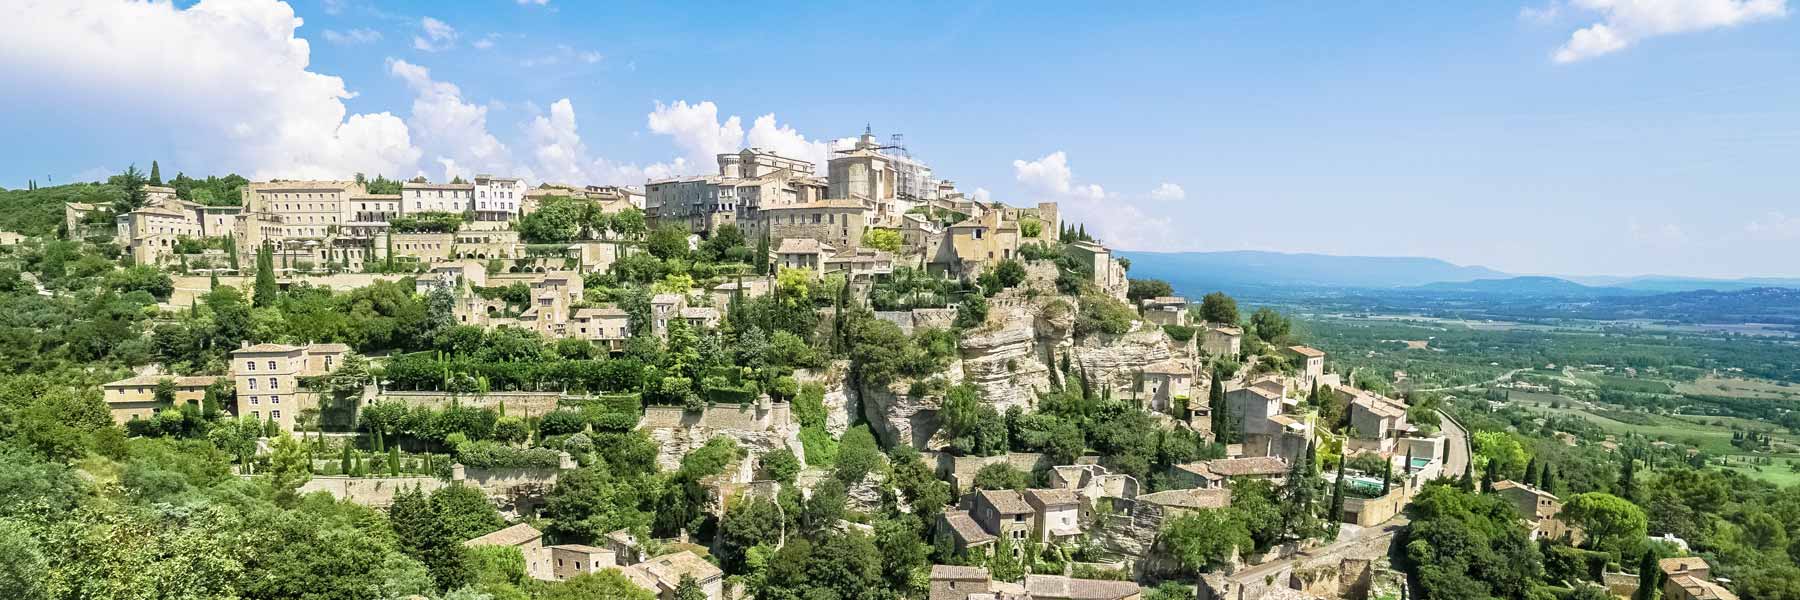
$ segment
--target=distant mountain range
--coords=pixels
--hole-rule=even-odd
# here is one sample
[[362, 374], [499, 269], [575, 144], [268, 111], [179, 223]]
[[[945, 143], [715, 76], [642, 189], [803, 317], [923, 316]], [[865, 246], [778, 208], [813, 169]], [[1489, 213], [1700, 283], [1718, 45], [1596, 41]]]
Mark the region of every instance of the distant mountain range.
[[1480, 266], [1462, 266], [1431, 257], [1370, 257], [1252, 251], [1170, 253], [1148, 252], [1119, 252], [1131, 261], [1132, 277], [1164, 279], [1180, 293], [1192, 296], [1215, 290], [1239, 293], [1279, 293], [1330, 289], [1410, 291], [1432, 294], [1461, 294], [1575, 298], [1611, 296], [1637, 296], [1662, 293], [1708, 290], [1728, 292], [1767, 288], [1800, 288], [1800, 278], [1712, 279], [1654, 275], [1632, 277], [1515, 275]]

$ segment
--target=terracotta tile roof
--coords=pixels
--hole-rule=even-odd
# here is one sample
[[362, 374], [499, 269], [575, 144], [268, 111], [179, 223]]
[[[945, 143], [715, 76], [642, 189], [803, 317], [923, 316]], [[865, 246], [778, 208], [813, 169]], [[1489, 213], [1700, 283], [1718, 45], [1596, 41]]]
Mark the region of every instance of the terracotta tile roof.
[[775, 250], [776, 254], [804, 254], [827, 253], [835, 252], [835, 248], [812, 238], [783, 238]]
[[1101, 580], [1077, 579], [1056, 575], [1033, 575], [1026, 575], [1024, 585], [1026, 593], [1035, 600], [1116, 600], [1138, 596], [1141, 592], [1140, 586], [1134, 582]]
[[1210, 327], [1209, 331], [1223, 334], [1231, 336], [1242, 336], [1243, 332], [1242, 328], [1229, 326], [1219, 326], [1217, 327]]
[[628, 313], [622, 309], [612, 306], [594, 307], [577, 309], [574, 316], [581, 317], [627, 317]]
[[1012, 490], [979, 490], [978, 494], [986, 503], [994, 507], [1000, 514], [1017, 514], [1034, 512], [1031, 506], [1024, 501], [1023, 497], [1019, 492]]
[[[1710, 570], [1710, 566], [1703, 558], [1696, 556], [1659, 559], [1658, 566], [1665, 574], [1672, 575], [1687, 571]], [[1514, 483], [1509, 481], [1495, 483], [1495, 489], [1499, 489], [1500, 483]]]
[[508, 546], [517, 546], [541, 538], [541, 532], [530, 525], [525, 523], [521, 523], [464, 542], [464, 546], [480, 546], [485, 545]]
[[263, 343], [235, 350], [232, 354], [245, 353], [283, 353], [297, 351], [302, 347], [270, 343]]
[[1287, 350], [1305, 357], [1312, 358], [1322, 357], [1326, 354], [1319, 350], [1306, 346], [1297, 345], [1288, 347]]
[[1136, 500], [1167, 507], [1190, 509], [1214, 509], [1230, 507], [1231, 491], [1227, 488], [1216, 488], [1214, 489], [1200, 489], [1170, 490], [1139, 496]]
[[722, 576], [721, 570], [692, 551], [684, 550], [653, 558], [633, 566], [655, 577], [660, 584], [672, 589], [678, 586], [683, 575], [690, 575], [698, 582], [705, 582]]
[[990, 579], [988, 570], [984, 567], [949, 565], [933, 565], [930, 571], [930, 579], [935, 580], [979, 581]]
[[986, 532], [972, 519], [967, 511], [945, 511], [942, 517], [953, 533], [964, 546], [969, 546], [994, 541], [995, 536]]
[[1284, 474], [1288, 471], [1288, 467], [1284, 460], [1278, 457], [1248, 457], [1242, 458], [1213, 460], [1200, 463], [1210, 472], [1226, 477], [1253, 476], [1279, 476]]
[[611, 553], [614, 551], [603, 548], [588, 545], [578, 544], [561, 544], [548, 547], [552, 549], [569, 551], [589, 554], [604, 553]]
[[143, 375], [107, 383], [101, 386], [106, 388], [121, 387], [154, 386], [166, 379], [172, 381], [177, 387], [204, 387], [210, 385], [220, 378], [215, 377], [195, 376]]
[[1191, 375], [1191, 370], [1179, 362], [1171, 360], [1156, 363], [1146, 367], [1143, 371], [1144, 374], [1170, 375]]

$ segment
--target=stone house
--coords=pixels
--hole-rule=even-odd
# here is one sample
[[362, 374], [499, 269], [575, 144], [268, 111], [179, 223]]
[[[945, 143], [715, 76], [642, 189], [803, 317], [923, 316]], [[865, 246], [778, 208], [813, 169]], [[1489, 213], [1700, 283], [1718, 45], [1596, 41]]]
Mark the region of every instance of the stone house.
[[1185, 298], [1174, 296], [1166, 296], [1142, 299], [1139, 306], [1140, 312], [1145, 320], [1158, 325], [1170, 325], [1185, 326], [1188, 322], [1188, 303]]
[[1328, 388], [1340, 403], [1346, 396], [1351, 427], [1351, 449], [1373, 451], [1383, 453], [1393, 452], [1399, 439], [1415, 430], [1407, 422], [1407, 407], [1404, 403], [1370, 392], [1343, 385], [1335, 385]]
[[861, 246], [863, 235], [875, 219], [875, 211], [862, 200], [853, 198], [823, 200], [783, 206], [765, 207], [760, 211], [759, 216], [771, 239], [784, 240], [805, 238], [830, 245], [839, 250], [853, 249]]
[[1024, 494], [1025, 501], [1033, 510], [1036, 524], [1035, 539], [1040, 543], [1063, 542], [1079, 536], [1082, 532], [1080, 525], [1080, 503], [1078, 497], [1072, 492], [1061, 489], [1028, 489]]
[[1019, 228], [1016, 222], [1004, 221], [1002, 211], [991, 211], [947, 227], [936, 252], [930, 260], [929, 267], [933, 272], [972, 277], [977, 275], [994, 262], [1013, 258], [1019, 243]]
[[1209, 355], [1216, 357], [1235, 357], [1241, 354], [1241, 343], [1243, 331], [1240, 327], [1221, 325], [1208, 325], [1205, 330], [1201, 345], [1201, 349]]
[[1277, 486], [1284, 482], [1289, 470], [1288, 463], [1278, 456], [1253, 457], [1220, 459], [1175, 465], [1171, 469], [1170, 475], [1172, 484], [1188, 488], [1207, 489], [1218, 489], [1226, 487], [1231, 479], [1251, 479], [1266, 480]]
[[775, 263], [784, 269], [809, 269], [817, 276], [823, 274], [827, 258], [835, 255], [836, 249], [832, 246], [811, 238], [787, 238], [782, 240], [774, 252]]
[[629, 316], [624, 310], [611, 306], [575, 309], [572, 323], [565, 333], [571, 337], [590, 341], [610, 352], [620, 352], [624, 350], [625, 344], [630, 337]]
[[1716, 582], [1710, 576], [1710, 565], [1700, 557], [1663, 558], [1658, 565], [1662, 571], [1665, 579], [1662, 597], [1668, 600], [1737, 600], [1737, 595]]
[[[142, 375], [108, 383], [101, 386], [103, 397], [116, 424], [123, 425], [133, 420], [153, 418], [159, 410], [183, 404], [201, 405], [206, 389], [218, 379], [211, 377], [185, 377], [150, 375]], [[175, 387], [173, 405], [161, 405], [155, 398], [156, 389], [163, 380], [169, 380]]]
[[972, 595], [989, 594], [993, 586], [988, 570], [984, 567], [974, 566], [932, 565], [927, 600], [966, 600]]
[[608, 549], [578, 544], [553, 545], [547, 548], [552, 565], [551, 571], [555, 580], [565, 580], [581, 574], [592, 573], [617, 567], [616, 552]]
[[1182, 363], [1174, 361], [1163, 361], [1144, 368], [1142, 372], [1141, 387], [1148, 410], [1174, 415], [1177, 404], [1187, 404], [1185, 401], [1192, 396], [1193, 375], [1190, 369]]
[[651, 300], [651, 329], [654, 335], [663, 339], [667, 339], [669, 321], [681, 318], [681, 310], [687, 307], [685, 295], [681, 294], [664, 293], [655, 295]]
[[1561, 499], [1549, 492], [1521, 482], [1506, 480], [1493, 483], [1493, 490], [1514, 505], [1524, 520], [1530, 525], [1532, 539], [1545, 538], [1556, 539], [1567, 538], [1573, 543], [1578, 543], [1585, 537], [1581, 531], [1557, 518], [1562, 506]]
[[974, 495], [972, 515], [984, 530], [996, 536], [1012, 540], [1015, 545], [1014, 552], [1020, 551], [1019, 545], [1030, 539], [1037, 527], [1035, 521], [1036, 511], [1024, 498], [1020, 492], [1012, 490], [978, 490]]
[[301, 389], [300, 378], [328, 374], [339, 365], [350, 349], [346, 345], [333, 343], [296, 346], [269, 343], [253, 345], [247, 343], [231, 353], [231, 371], [236, 390], [236, 415], [274, 421], [283, 431], [293, 431], [295, 418], [302, 409], [317, 407], [317, 392]]
[[946, 510], [940, 515], [938, 526], [939, 535], [949, 536], [957, 553], [986, 554], [990, 552], [997, 539], [993, 534], [989, 533], [965, 510]]
[[1308, 388], [1324, 374], [1324, 365], [1325, 353], [1311, 347], [1300, 345], [1283, 348], [1282, 353], [1294, 360], [1294, 365], [1299, 372], [1303, 388]]
[[527, 576], [541, 580], [553, 580], [558, 579], [549, 563], [551, 553], [542, 545], [542, 533], [527, 523], [521, 523], [463, 542], [464, 547], [493, 546], [517, 547], [524, 557]]
[[1031, 574], [1026, 576], [1024, 583], [1026, 596], [1033, 600], [1137, 600], [1142, 597], [1140, 587], [1136, 582], [1122, 581], [1077, 579], [1059, 575], [1045, 575]]
[[722, 570], [690, 550], [683, 550], [650, 559], [623, 569], [627, 577], [641, 587], [656, 594], [661, 600], [676, 600], [676, 591], [683, 577], [688, 575], [696, 581], [709, 600], [719, 600], [724, 599]]

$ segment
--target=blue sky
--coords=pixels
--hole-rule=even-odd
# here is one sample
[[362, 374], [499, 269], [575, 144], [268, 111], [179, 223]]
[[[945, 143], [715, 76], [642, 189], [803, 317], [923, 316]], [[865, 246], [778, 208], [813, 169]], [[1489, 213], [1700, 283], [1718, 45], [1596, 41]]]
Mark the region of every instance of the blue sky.
[[1262, 3], [1116, 7], [1089, 3], [697, 4], [490, 0], [459, 3], [241, 0], [147, 5], [94, 0], [0, 0], [0, 13], [30, 32], [0, 43], [0, 127], [15, 137], [0, 156], [0, 185], [84, 179], [157, 158], [165, 174], [238, 172], [259, 177], [346, 176], [355, 171], [409, 175], [504, 170], [544, 180], [620, 183], [711, 168], [705, 157], [720, 147], [756, 142], [803, 154], [872, 124], [878, 134], [904, 133], [910, 149], [964, 189], [1016, 204], [1056, 199], [1114, 246], [1146, 250], [1268, 250], [1435, 257], [1522, 273], [1800, 276], [1800, 68], [1800, 28], [1782, 0], [1567, 0], [1518, 3]]

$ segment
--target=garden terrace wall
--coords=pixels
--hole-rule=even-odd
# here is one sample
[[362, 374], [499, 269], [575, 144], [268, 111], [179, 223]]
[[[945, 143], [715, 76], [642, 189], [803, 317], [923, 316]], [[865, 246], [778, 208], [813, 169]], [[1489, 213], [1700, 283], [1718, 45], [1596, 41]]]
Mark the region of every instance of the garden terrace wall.
[[389, 391], [380, 392], [378, 400], [402, 402], [409, 406], [423, 406], [434, 409], [441, 409], [455, 404], [467, 407], [492, 409], [498, 411], [500, 406], [504, 403], [507, 416], [527, 417], [540, 416], [556, 409], [562, 397], [561, 392], [492, 392], [480, 395], [470, 393], [454, 394], [438, 391]]

